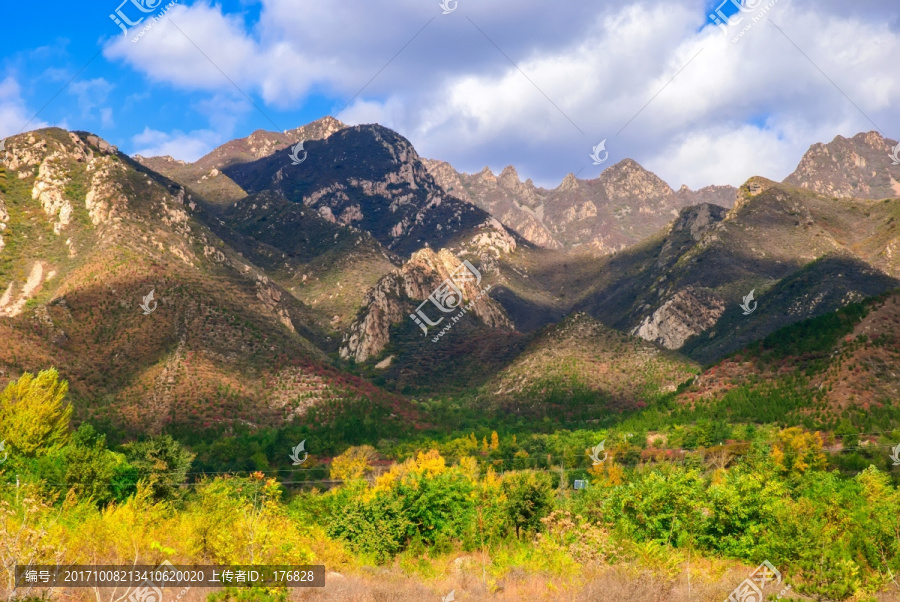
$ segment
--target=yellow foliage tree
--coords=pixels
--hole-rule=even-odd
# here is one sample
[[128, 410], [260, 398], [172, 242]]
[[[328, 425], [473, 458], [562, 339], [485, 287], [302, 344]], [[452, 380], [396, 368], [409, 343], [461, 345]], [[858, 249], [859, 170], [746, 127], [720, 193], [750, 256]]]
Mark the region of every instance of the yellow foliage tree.
[[595, 465], [588, 469], [588, 473], [598, 478], [596, 484], [606, 486], [621, 485], [624, 481], [624, 472], [620, 465], [615, 463], [611, 453], [605, 462]]
[[491, 435], [491, 441], [490, 448], [494, 450], [498, 449], [499, 447], [499, 439], [498, 435], [496, 431], [493, 431]]
[[797, 472], [802, 473], [811, 468], [824, 469], [827, 465], [827, 460], [822, 450], [822, 441], [818, 432], [812, 433], [805, 431], [799, 427], [793, 427], [782, 430], [778, 435], [772, 451], [772, 458], [776, 465], [786, 472]]
[[331, 464], [330, 475], [333, 480], [347, 481], [364, 478], [372, 471], [371, 463], [376, 457], [376, 450], [371, 446], [368, 445], [349, 447], [345, 452], [334, 458]]
[[36, 377], [27, 371], [16, 381], [11, 381], [0, 395], [0, 440], [5, 440], [11, 449], [26, 456], [35, 456], [44, 455], [66, 443], [69, 437], [69, 424], [73, 406], [63, 403], [68, 390], [68, 381], [60, 380], [57, 370], [52, 368], [40, 372]]
[[377, 478], [375, 486], [371, 491], [376, 492], [390, 489], [395, 483], [400, 482], [410, 474], [420, 474], [427, 477], [434, 477], [448, 470], [445, 460], [437, 450], [432, 449], [426, 452], [419, 452], [415, 459], [411, 458], [402, 463], [393, 465], [389, 471]]

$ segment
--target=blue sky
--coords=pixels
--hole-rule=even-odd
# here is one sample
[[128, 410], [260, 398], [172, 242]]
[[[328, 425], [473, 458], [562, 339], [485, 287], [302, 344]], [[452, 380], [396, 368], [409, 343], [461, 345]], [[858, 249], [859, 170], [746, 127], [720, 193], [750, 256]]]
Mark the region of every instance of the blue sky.
[[[297, 0], [179, 2], [136, 43], [125, 37], [109, 17], [122, 1], [96, 0], [88, 5], [58, 2], [6, 5], [2, 60], [0, 64], [0, 137], [48, 125], [93, 131], [130, 153], [165, 154], [192, 161], [223, 142], [259, 129], [289, 129], [331, 113], [348, 124], [379, 122], [408, 137], [424, 157], [444, 159], [465, 172], [514, 164], [522, 178], [553, 187], [570, 171], [588, 179], [622, 158], [631, 157], [673, 185], [739, 184], [751, 175], [784, 178], [811, 144], [878, 128], [887, 138], [900, 139], [900, 11], [895, 0], [746, 0], [743, 13], [730, 4], [721, 9], [736, 22], [725, 32], [710, 23], [707, 15], [722, 3], [694, 0], [549, 3], [537, 0], [459, 1], [452, 13], [443, 15], [438, 0], [396, 0], [389, 4], [350, 0], [326, 3]], [[587, 154], [603, 138], [610, 155], [607, 163], [595, 167]], [[121, 9], [128, 15], [140, 15], [130, 1]], [[169, 0], [146, 14], [155, 15]]]

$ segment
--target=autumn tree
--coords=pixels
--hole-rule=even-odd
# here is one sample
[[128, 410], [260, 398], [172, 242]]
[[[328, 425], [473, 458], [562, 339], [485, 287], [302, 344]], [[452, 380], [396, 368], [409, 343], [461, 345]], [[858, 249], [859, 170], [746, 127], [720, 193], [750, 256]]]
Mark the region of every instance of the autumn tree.
[[777, 435], [777, 439], [773, 447], [772, 454], [773, 460], [777, 466], [786, 472], [802, 473], [811, 468], [818, 469], [824, 469], [828, 462], [822, 451], [822, 443], [819, 433], [812, 433], [805, 431], [799, 427], [792, 427], [783, 430]]
[[27, 371], [17, 381], [11, 381], [0, 394], [0, 441], [5, 441], [8, 449], [28, 457], [33, 457], [47, 454], [62, 447], [69, 440], [69, 425], [73, 406], [63, 403], [69, 387], [67, 381], [60, 379], [57, 370], [52, 368], [40, 372], [36, 377]]
[[372, 472], [371, 462], [376, 458], [376, 450], [369, 445], [351, 447], [341, 454], [333, 459], [330, 470], [332, 480], [347, 481], [363, 478]]

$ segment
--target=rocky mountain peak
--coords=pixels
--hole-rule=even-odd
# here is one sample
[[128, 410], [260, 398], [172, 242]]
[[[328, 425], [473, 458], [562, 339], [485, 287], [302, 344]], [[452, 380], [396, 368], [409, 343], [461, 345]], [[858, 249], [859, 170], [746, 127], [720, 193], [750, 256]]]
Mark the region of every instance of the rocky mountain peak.
[[773, 188], [778, 188], [779, 184], [775, 182], [759, 176], [754, 176], [747, 180], [738, 190], [735, 202], [729, 213], [735, 214], [748, 204], [750, 200]]
[[294, 129], [285, 130], [284, 134], [296, 140], [318, 140], [326, 138], [336, 132], [347, 127], [347, 125], [329, 115]]
[[500, 185], [511, 188], [514, 188], [521, 183], [517, 172], [514, 166], [508, 164], [502, 171], [499, 177], [499, 181]]
[[871, 131], [848, 138], [837, 136], [828, 144], [817, 143], [812, 145], [802, 158], [796, 170], [783, 181], [788, 184], [838, 198], [856, 198], [879, 199], [900, 196], [900, 166], [893, 165], [890, 156], [893, 146], [898, 142], [884, 138], [879, 132]]
[[476, 174], [476, 176], [486, 183], [497, 184], [497, 177], [487, 165], [481, 171]]
[[423, 161], [406, 137], [375, 123], [344, 128], [321, 140], [309, 140], [304, 147], [306, 156], [300, 164], [293, 163], [286, 148], [257, 161], [230, 166], [222, 171], [244, 190], [252, 194], [267, 190], [279, 191], [290, 202], [302, 204], [313, 209], [326, 219], [365, 230], [388, 249], [404, 255], [428, 245], [441, 247], [468, 237], [489, 217], [487, 213], [451, 194], [436, 182], [436, 177], [450, 177], [449, 184], [453, 185], [451, 172], [436, 176], [428, 168], [439, 168], [439, 163]]
[[577, 189], [579, 185], [579, 183], [574, 173], [569, 172], [564, 178], [557, 190], [566, 191], [573, 191]]
[[631, 159], [624, 159], [605, 170], [596, 181], [602, 188], [609, 198], [620, 198], [636, 196], [644, 198], [667, 196], [673, 194], [672, 189], [660, 178]]

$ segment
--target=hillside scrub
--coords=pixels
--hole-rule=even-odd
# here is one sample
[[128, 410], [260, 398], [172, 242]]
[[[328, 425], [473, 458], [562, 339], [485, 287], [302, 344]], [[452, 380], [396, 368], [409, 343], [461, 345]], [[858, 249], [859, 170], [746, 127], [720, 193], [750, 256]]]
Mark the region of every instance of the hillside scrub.
[[[11, 593], [13, 566], [45, 563], [154, 564], [166, 559], [176, 564], [325, 564], [329, 570], [358, 571], [369, 565], [393, 567], [426, 583], [446, 578], [449, 558], [466, 558], [482, 587], [491, 592], [514, 575], [532, 575], [555, 587], [582, 587], [584, 575], [611, 570], [647, 571], [655, 579], [673, 583], [693, 574], [700, 562], [722, 574], [728, 564], [757, 565], [766, 559], [779, 568], [794, 591], [821, 600], [858, 599], [897, 585], [893, 578], [900, 570], [900, 491], [887, 474], [871, 465], [850, 479], [829, 469], [820, 435], [795, 427], [774, 431], [774, 445], [752, 444], [729, 461], [693, 456], [679, 462], [629, 459], [627, 443], [610, 441], [608, 459], [584, 472], [590, 486], [575, 492], [567, 475], [533, 467], [498, 472], [491, 458], [516, 441], [493, 434], [479, 441], [472, 435], [456, 443], [452, 462], [437, 449], [421, 449], [377, 476], [372, 469], [376, 454], [372, 447], [349, 448], [332, 467], [343, 483], [329, 491], [307, 490], [289, 495], [275, 477], [260, 472], [189, 479], [193, 455], [169, 437], [124, 445], [121, 452], [108, 449], [104, 437], [87, 424], [72, 432], [63, 381], [49, 371], [10, 384], [2, 396], [0, 437], [15, 443], [0, 470], [0, 551], [6, 590]], [[23, 435], [24, 417], [33, 418]]]

